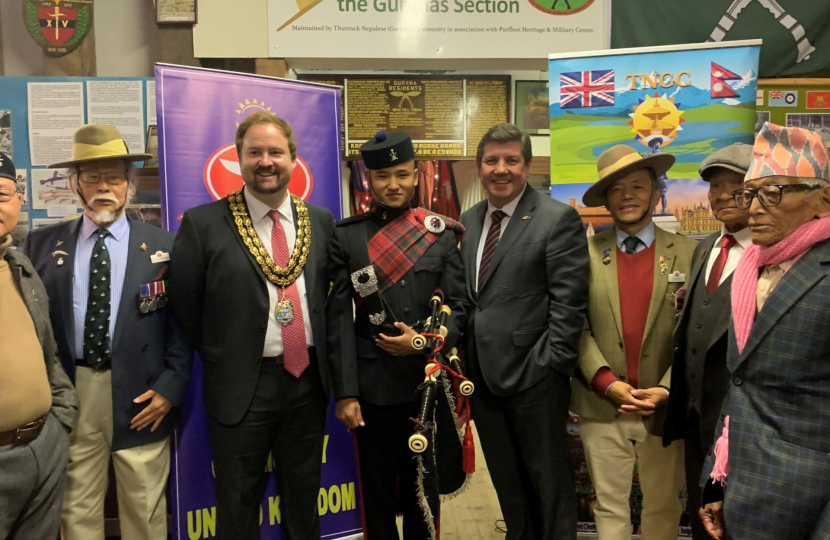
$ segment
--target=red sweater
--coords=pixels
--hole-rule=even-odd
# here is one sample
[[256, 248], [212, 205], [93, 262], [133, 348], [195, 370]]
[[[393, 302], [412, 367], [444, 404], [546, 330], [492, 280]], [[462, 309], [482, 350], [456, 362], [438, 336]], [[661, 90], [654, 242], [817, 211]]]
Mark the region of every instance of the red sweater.
[[[638, 388], [638, 373], [640, 356], [653, 289], [655, 248], [653, 242], [651, 247], [634, 254], [627, 254], [617, 248], [617, 274], [623, 333], [623, 339], [628, 371], [628, 382], [633, 388]], [[618, 379], [608, 368], [601, 368], [594, 376], [592, 384], [597, 392], [604, 395], [609, 385]]]

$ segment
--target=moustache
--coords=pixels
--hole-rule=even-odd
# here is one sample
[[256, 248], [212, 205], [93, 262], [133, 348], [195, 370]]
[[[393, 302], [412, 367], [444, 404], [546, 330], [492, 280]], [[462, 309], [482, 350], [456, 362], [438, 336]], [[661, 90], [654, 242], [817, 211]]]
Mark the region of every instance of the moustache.
[[97, 201], [107, 201], [112, 202], [118, 205], [120, 201], [115, 197], [111, 195], [96, 195], [88, 200], [87, 204], [90, 205]]

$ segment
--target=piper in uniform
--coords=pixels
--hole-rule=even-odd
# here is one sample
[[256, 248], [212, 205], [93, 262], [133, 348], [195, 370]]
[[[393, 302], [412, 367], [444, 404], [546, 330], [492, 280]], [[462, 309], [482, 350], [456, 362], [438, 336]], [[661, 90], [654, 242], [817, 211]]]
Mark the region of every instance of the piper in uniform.
[[[424, 381], [427, 357], [412, 346], [412, 339], [431, 312], [430, 299], [436, 289], [442, 290], [445, 305], [451, 308], [443, 352], [448, 350], [457, 342], [465, 321], [462, 261], [457, 246], [457, 238], [464, 230], [458, 222], [409, 205], [417, 182], [412, 141], [407, 133], [379, 133], [360, 148], [373, 194], [374, 210], [341, 221], [336, 224], [330, 259], [330, 272], [333, 282], [327, 318], [337, 326], [329, 335], [329, 350], [337, 417], [356, 433], [366, 536], [374, 540], [397, 538], [396, 514], [403, 514], [403, 531], [405, 540], [425, 540], [438, 538], [439, 492], [456, 491], [465, 480], [460, 467], [461, 448], [448, 401], [439, 390], [436, 425], [441, 426], [421, 459], [408, 448], [408, 440], [413, 431], [413, 419], [419, 417], [419, 387]], [[453, 455], [445, 461], [445, 450]]]

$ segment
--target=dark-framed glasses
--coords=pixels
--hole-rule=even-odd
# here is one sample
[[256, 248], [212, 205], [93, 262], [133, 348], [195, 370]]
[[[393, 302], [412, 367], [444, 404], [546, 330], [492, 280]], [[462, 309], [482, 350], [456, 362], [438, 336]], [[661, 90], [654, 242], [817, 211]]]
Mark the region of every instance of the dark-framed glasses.
[[0, 189], [0, 203], [5, 203], [11, 201], [14, 197], [20, 193], [20, 189]]
[[100, 173], [96, 171], [80, 171], [79, 178], [82, 183], [89, 184], [97, 184], [102, 181], [106, 182], [109, 185], [121, 185], [127, 181], [127, 172], [114, 172]]
[[751, 206], [753, 198], [757, 197], [761, 205], [765, 207], [774, 207], [781, 203], [783, 191], [787, 190], [806, 191], [822, 188], [823, 186], [816, 184], [803, 184], [771, 184], [762, 186], [758, 189], [744, 188], [735, 190], [732, 194], [737, 207], [742, 210], [746, 210]]

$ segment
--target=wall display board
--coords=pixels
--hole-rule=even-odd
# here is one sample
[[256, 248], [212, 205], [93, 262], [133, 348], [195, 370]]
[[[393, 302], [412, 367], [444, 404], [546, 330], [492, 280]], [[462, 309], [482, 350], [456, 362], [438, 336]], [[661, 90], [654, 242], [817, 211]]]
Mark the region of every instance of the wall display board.
[[[148, 122], [155, 123], [155, 116], [146, 113], [147, 95], [155, 92], [147, 78], [67, 77], [0, 77], [0, 150], [12, 155], [18, 174], [18, 183], [25, 193], [20, 231], [44, 226], [81, 211], [69, 187], [66, 170], [45, 169], [49, 164], [70, 159], [73, 134], [78, 127], [92, 123], [107, 123], [115, 125], [122, 132], [130, 151], [140, 152], [144, 149]], [[25, 235], [15, 235], [15, 245], [20, 245]]]
[[553, 50], [562, 52], [600, 49], [607, 45], [604, 40], [607, 4], [605, 0], [295, 0], [268, 0], [269, 34], [269, 56], [283, 58], [396, 58], [450, 59], [481, 58], [538, 59], [540, 50]]
[[665, 229], [701, 238], [720, 227], [708, 208], [708, 186], [697, 174], [698, 164], [713, 151], [737, 142], [752, 143], [754, 130], [757, 74], [760, 40], [590, 52], [577, 55], [551, 55], [549, 61], [550, 95], [551, 169], [551, 196], [577, 208], [591, 234], [610, 227], [612, 220], [605, 208], [587, 208], [582, 205], [582, 195], [597, 179], [597, 159], [603, 151], [617, 144], [628, 144], [642, 154], [670, 153], [676, 156], [676, 163], [664, 179], [663, 198], [657, 209], [656, 223]]
[[[158, 148], [164, 225], [168, 230], [177, 231], [183, 214], [189, 208], [222, 198], [243, 186], [235, 143], [236, 126], [252, 113], [265, 111], [285, 119], [292, 125], [297, 144], [296, 166], [288, 185], [290, 192], [308, 201], [329, 208], [337, 219], [341, 214], [340, 96], [337, 88], [315, 84], [211, 70], [164, 65], [156, 65], [156, 82], [158, 113]], [[202, 363], [195, 361], [189, 387], [181, 405], [182, 419], [173, 439], [173, 468], [172, 473], [174, 538], [181, 540], [215, 537], [216, 519], [215, 481], [212, 472], [207, 413], [202, 394]], [[318, 506], [322, 537], [328, 539], [354, 538], [361, 535], [361, 510], [353, 438], [334, 414], [332, 405], [325, 438]], [[271, 460], [264, 472], [268, 477], [261, 505], [261, 539], [280, 539], [281, 501], [292, 495], [278, 493]]]
[[756, 134], [765, 121], [784, 126], [806, 128], [820, 133], [826, 145], [830, 148], [830, 79], [761, 79], [758, 84], [756, 107]]
[[298, 77], [303, 80], [340, 86], [344, 88], [342, 99], [343, 113], [342, 132], [346, 156], [357, 156], [361, 145], [379, 130], [392, 132], [405, 131], [411, 135], [417, 156], [439, 158], [475, 156], [477, 144], [487, 129], [496, 124], [509, 121], [510, 76], [361, 76], [302, 74]]

